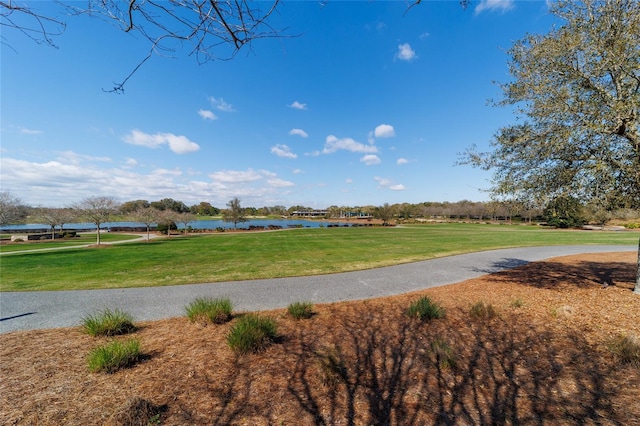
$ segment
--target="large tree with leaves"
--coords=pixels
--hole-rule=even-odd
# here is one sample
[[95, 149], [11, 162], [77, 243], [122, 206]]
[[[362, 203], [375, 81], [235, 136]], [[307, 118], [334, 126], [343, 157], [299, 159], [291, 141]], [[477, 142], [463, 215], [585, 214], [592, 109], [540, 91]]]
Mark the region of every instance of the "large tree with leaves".
[[493, 171], [493, 195], [500, 197], [515, 197], [529, 199], [552, 199], [558, 196], [573, 196], [583, 201], [598, 204], [607, 209], [624, 208], [640, 209], [640, 9], [637, 0], [561, 0], [550, 6], [552, 11], [563, 23], [545, 35], [529, 35], [515, 43], [510, 50], [509, 70], [513, 79], [502, 86], [504, 97], [497, 105], [514, 107], [518, 118], [517, 123], [500, 129], [492, 142], [492, 151], [480, 153], [473, 147], [463, 155], [463, 162]]
[[492, 143], [492, 151], [483, 153], [470, 149], [463, 159], [472, 164], [495, 172], [492, 191], [498, 196], [527, 195], [531, 198], [571, 195], [585, 201], [597, 201], [610, 208], [640, 208], [640, 9], [636, 0], [587, 1], [559, 1], [552, 6], [552, 12], [565, 22], [547, 35], [530, 35], [514, 44], [510, 51], [509, 70], [514, 80], [503, 85], [504, 98], [498, 105], [515, 107], [519, 123], [499, 129]]

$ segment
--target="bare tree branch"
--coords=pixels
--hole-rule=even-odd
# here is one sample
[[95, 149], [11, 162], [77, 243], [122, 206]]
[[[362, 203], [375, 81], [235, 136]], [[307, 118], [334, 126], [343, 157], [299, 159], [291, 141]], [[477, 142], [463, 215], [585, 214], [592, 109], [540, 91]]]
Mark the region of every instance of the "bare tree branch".
[[122, 93], [126, 84], [154, 54], [174, 53], [182, 44], [192, 44], [188, 54], [195, 56], [199, 64], [217, 60], [225, 60], [233, 58], [242, 47], [257, 39], [281, 36], [281, 31], [275, 30], [268, 24], [268, 19], [276, 10], [280, 0], [272, 0], [268, 2], [251, 2], [247, 0], [168, 0], [164, 1], [146, 0], [131, 0], [125, 3], [118, 0], [88, 0], [88, 5], [85, 9], [70, 3], [66, 8], [75, 14], [87, 14], [100, 17], [115, 24], [125, 32], [137, 33], [149, 41], [151, 46], [147, 54], [120, 83], [116, 83], [109, 92]]
[[28, 6], [20, 6], [10, 0], [8, 1], [0, 1], [0, 27], [10, 28], [20, 32], [38, 44], [46, 44], [52, 47], [57, 47], [54, 43], [52, 37], [62, 34], [66, 28], [66, 24], [56, 18], [39, 13], [35, 8]]

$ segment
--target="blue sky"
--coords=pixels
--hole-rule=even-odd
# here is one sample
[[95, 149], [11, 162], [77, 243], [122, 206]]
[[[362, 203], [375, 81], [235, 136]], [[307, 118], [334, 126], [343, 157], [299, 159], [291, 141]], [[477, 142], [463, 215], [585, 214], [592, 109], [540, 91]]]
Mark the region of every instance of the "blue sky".
[[[152, 56], [128, 82], [123, 95], [103, 92], [125, 77], [148, 52], [148, 44], [137, 34], [125, 34], [106, 22], [86, 17], [68, 17], [66, 31], [54, 40], [59, 49], [37, 44], [18, 33], [3, 28], [1, 52], [1, 189], [34, 206], [65, 206], [95, 195], [115, 196], [119, 201], [172, 198], [190, 205], [204, 200], [220, 208], [237, 196], [243, 206], [303, 205], [311, 207], [380, 205], [386, 203], [435, 201], [486, 200], [491, 175], [477, 169], [454, 165], [458, 154], [473, 143], [486, 149], [496, 130], [516, 120], [510, 110], [487, 105], [487, 100], [501, 97], [497, 82], [509, 81], [506, 50], [527, 33], [546, 33], [554, 22], [544, 1], [482, 0], [463, 10], [456, 1], [426, 1], [406, 12], [409, 1], [324, 1], [282, 2], [270, 23], [289, 37], [258, 40], [229, 61], [216, 61], [199, 65], [186, 48], [167, 56]], [[50, 2], [30, 2], [44, 12], [57, 11]]]

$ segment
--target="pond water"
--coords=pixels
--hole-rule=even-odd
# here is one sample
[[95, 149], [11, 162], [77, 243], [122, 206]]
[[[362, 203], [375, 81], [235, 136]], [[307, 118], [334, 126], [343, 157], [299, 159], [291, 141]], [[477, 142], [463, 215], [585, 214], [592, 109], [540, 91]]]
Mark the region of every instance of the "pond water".
[[[283, 228], [298, 227], [313, 228], [324, 227], [336, 222], [287, 219], [253, 219], [236, 225], [238, 229], [247, 229], [251, 226], [279, 226]], [[234, 224], [230, 222], [225, 222], [222, 220], [198, 220], [187, 223], [193, 229], [214, 230], [219, 228], [230, 229], [234, 229]], [[0, 228], [0, 232], [25, 232], [46, 229], [51, 229], [47, 224], [23, 224], [21, 225], [6, 225]], [[144, 223], [122, 221], [124, 222], [107, 222], [101, 225], [101, 229], [107, 230], [113, 227], [145, 227]], [[72, 223], [63, 225], [63, 229], [84, 230], [95, 230], [95, 226], [91, 223]], [[184, 229], [184, 224], [177, 224], [178, 229]]]

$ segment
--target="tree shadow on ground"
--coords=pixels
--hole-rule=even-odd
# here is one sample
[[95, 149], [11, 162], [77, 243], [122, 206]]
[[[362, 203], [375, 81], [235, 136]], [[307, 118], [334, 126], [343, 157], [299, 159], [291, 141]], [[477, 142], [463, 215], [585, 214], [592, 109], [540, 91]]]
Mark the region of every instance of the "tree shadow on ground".
[[443, 321], [436, 324], [420, 324], [408, 319], [396, 318], [390, 323], [383, 312], [370, 311], [358, 317], [352, 316], [336, 324], [340, 331], [329, 345], [339, 348], [340, 365], [335, 382], [327, 386], [317, 359], [327, 342], [318, 343], [300, 335], [295, 366], [288, 384], [289, 392], [308, 415], [303, 424], [326, 425], [400, 425], [507, 424], [598, 423], [604, 421], [621, 424], [610, 402], [619, 390], [607, 384], [606, 377], [611, 373], [600, 355], [579, 335], [554, 336], [523, 324], [513, 324], [517, 319], [470, 320], [451, 328]]
[[605, 263], [594, 261], [582, 261], [571, 264], [552, 261], [541, 261], [530, 264], [524, 268], [519, 267], [503, 271], [492, 276], [492, 281], [503, 282], [513, 282], [538, 288], [558, 290], [570, 286], [581, 288], [586, 288], [599, 285], [604, 287], [615, 285], [632, 290], [635, 280], [636, 268], [633, 264], [622, 262], [613, 262]]
[[499, 260], [494, 262], [487, 268], [473, 268], [473, 271], [487, 274], [491, 274], [499, 272], [506, 270], [515, 268], [529, 264], [530, 262], [522, 259], [514, 258], [503, 258]]

